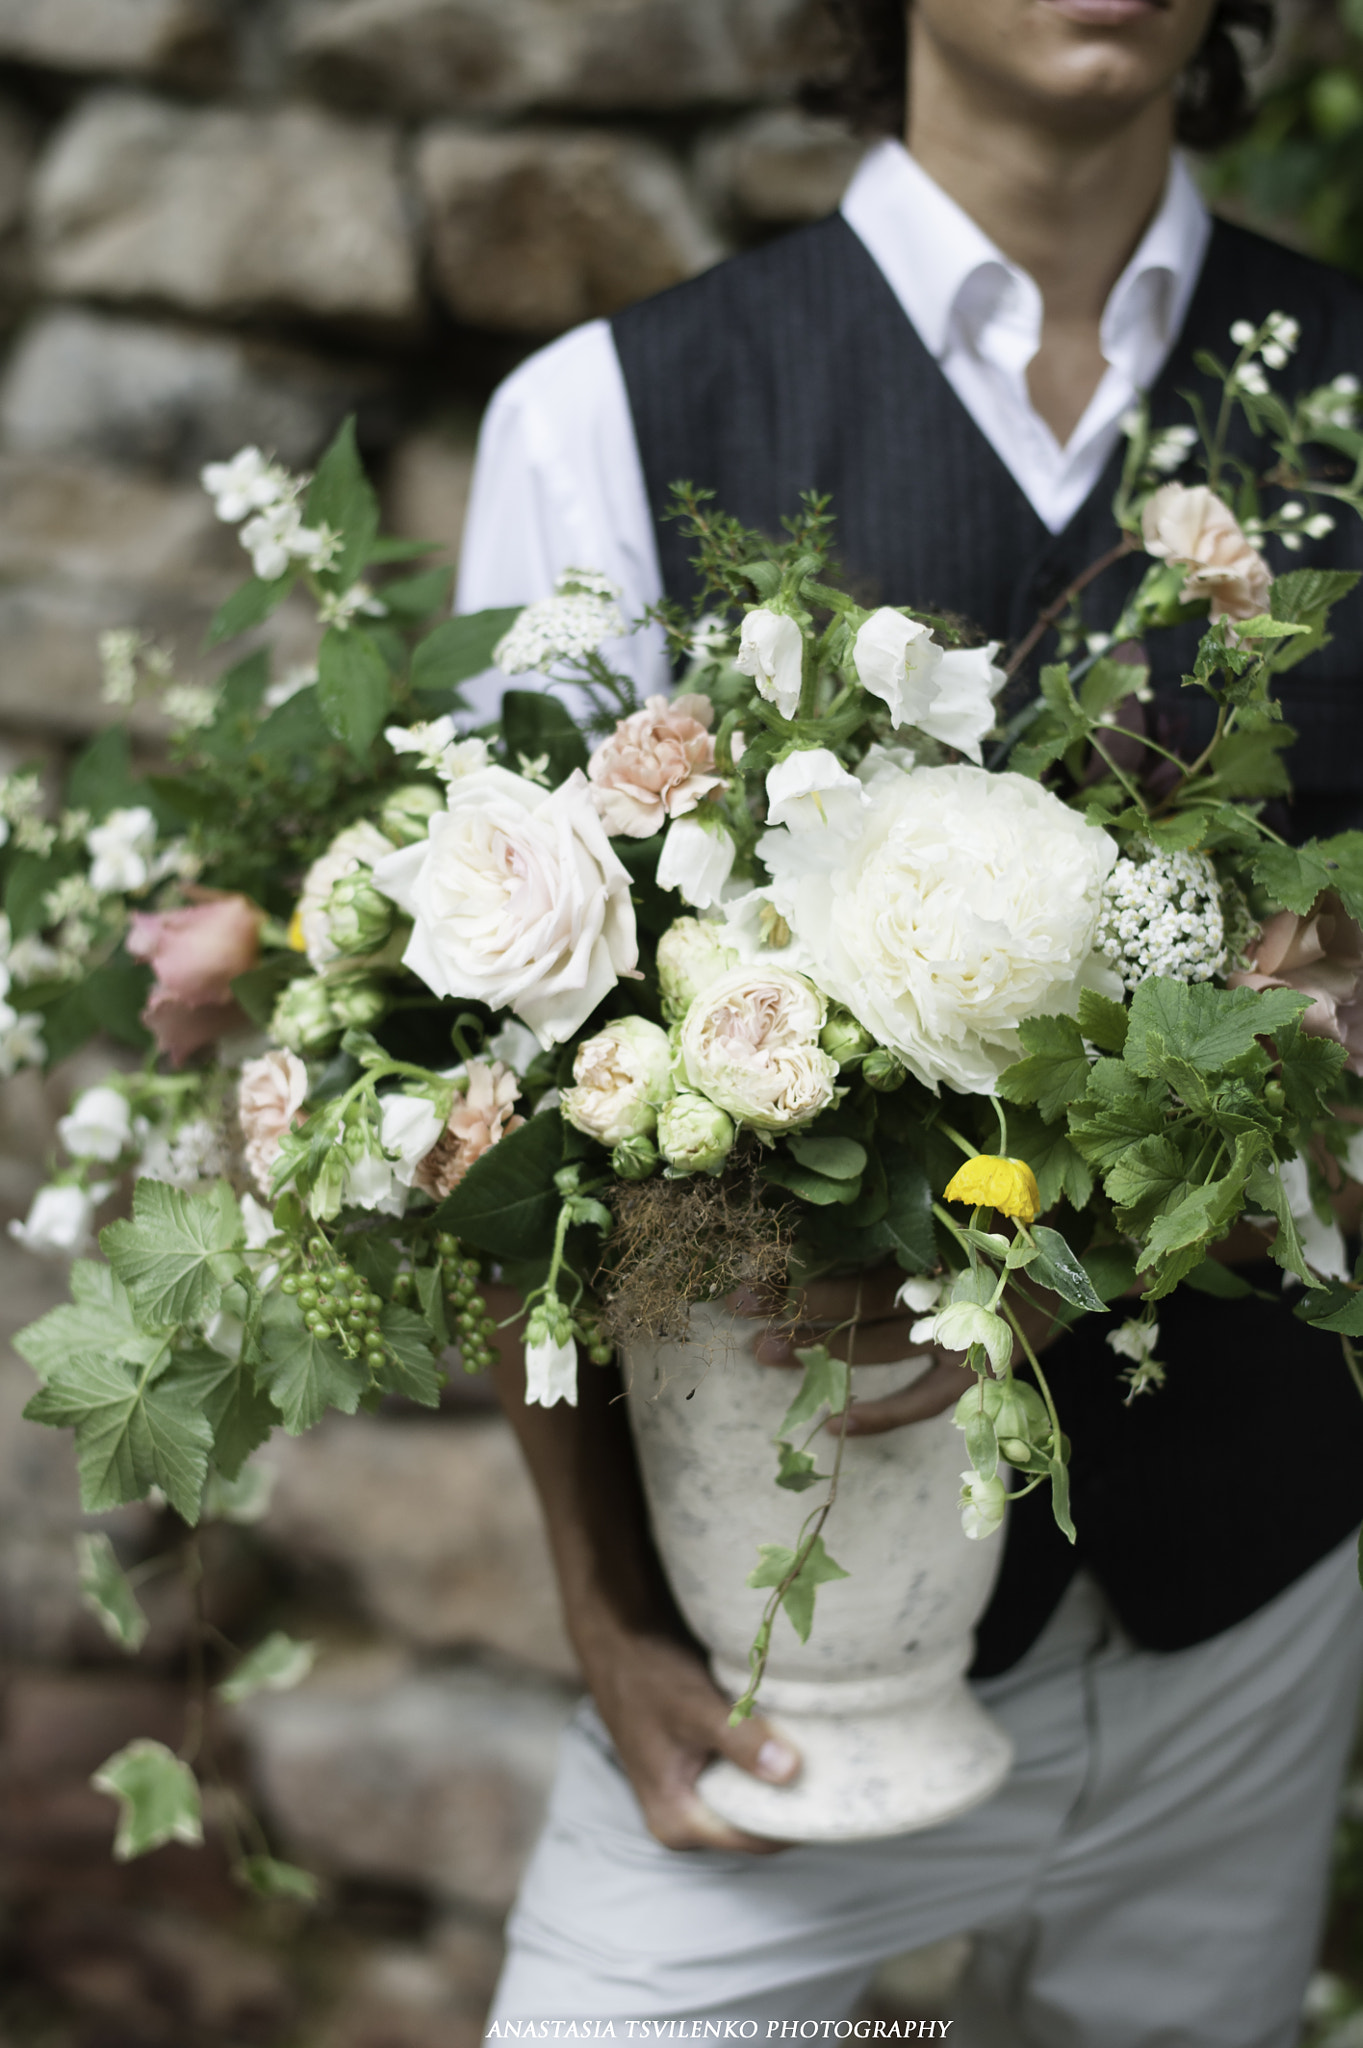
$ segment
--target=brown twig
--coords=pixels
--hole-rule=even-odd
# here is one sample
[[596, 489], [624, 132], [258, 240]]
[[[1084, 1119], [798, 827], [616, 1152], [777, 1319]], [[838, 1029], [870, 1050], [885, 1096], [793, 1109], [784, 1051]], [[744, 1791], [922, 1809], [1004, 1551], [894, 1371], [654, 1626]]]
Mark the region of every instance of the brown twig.
[[1057, 621], [1075, 598], [1107, 569], [1136, 549], [1137, 543], [1133, 534], [1125, 533], [1119, 543], [1091, 564], [1048, 606], [1040, 612], [1035, 623], [1006, 663], [1004, 673], [1010, 680], [1047, 632]]

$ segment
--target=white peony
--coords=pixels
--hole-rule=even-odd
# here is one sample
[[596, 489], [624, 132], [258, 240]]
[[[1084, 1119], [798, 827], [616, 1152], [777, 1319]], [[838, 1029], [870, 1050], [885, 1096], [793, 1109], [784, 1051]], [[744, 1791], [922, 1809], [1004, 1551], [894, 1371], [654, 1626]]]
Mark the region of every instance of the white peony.
[[638, 948], [628, 872], [613, 852], [580, 770], [551, 793], [495, 765], [453, 783], [446, 810], [433, 816], [426, 840], [390, 853], [375, 866], [374, 881], [414, 922], [404, 962], [436, 994], [514, 1010], [547, 1048], [572, 1036], [622, 975], [634, 973]]
[[563, 1116], [574, 1126], [604, 1145], [613, 1146], [631, 1137], [651, 1135], [656, 1127], [658, 1109], [672, 1092], [671, 1048], [667, 1033], [647, 1019], [635, 1015], [613, 1022], [582, 1044], [574, 1060], [574, 1086], [564, 1090], [559, 1101]]
[[64, 1147], [74, 1159], [97, 1159], [109, 1164], [117, 1159], [128, 1143], [132, 1132], [131, 1112], [126, 1096], [105, 1084], [84, 1090], [74, 1101], [69, 1112], [57, 1124], [57, 1136]]
[[719, 905], [733, 868], [736, 849], [732, 836], [722, 824], [710, 828], [694, 815], [673, 819], [666, 832], [656, 871], [657, 885], [664, 890], [675, 890], [692, 908], [705, 909]]
[[1118, 855], [1113, 841], [1032, 780], [963, 766], [903, 770], [883, 761], [869, 787], [870, 801], [857, 830], [848, 834], [767, 831], [758, 847], [773, 879], [764, 894], [792, 930], [802, 965], [829, 998], [840, 1003], [927, 1085], [989, 1094], [1003, 1069], [1019, 1057], [1018, 1023], [1032, 1015], [1075, 1012], [1084, 984], [1120, 994], [1119, 984], [1093, 952], [1103, 885]]
[[853, 829], [869, 798], [860, 780], [843, 766], [828, 748], [799, 749], [774, 765], [766, 776], [768, 823], [772, 826], [788, 826], [793, 830], [817, 830], [831, 826], [842, 831]]
[[86, 847], [91, 857], [90, 886], [100, 893], [122, 893], [144, 889], [151, 878], [156, 835], [156, 823], [152, 811], [143, 805], [112, 810], [103, 821], [86, 832]]
[[372, 823], [360, 821], [344, 828], [320, 857], [312, 863], [305, 876], [296, 914], [306, 956], [315, 973], [319, 973], [341, 955], [331, 936], [327, 907], [334, 883], [364, 867], [372, 867], [393, 851], [392, 842]]
[[826, 1005], [819, 992], [801, 977], [776, 968], [741, 966], [717, 978], [694, 998], [679, 1033], [679, 1064], [687, 1084], [741, 1123], [764, 1133], [786, 1130], [808, 1122], [834, 1101], [837, 1065], [816, 1043], [826, 1018]]
[[855, 639], [853, 660], [863, 686], [888, 704], [895, 727], [910, 726], [980, 763], [982, 740], [995, 723], [994, 699], [1007, 678], [993, 661], [999, 642], [982, 648], [943, 650], [922, 623], [883, 607], [864, 622]]
[[759, 694], [774, 706], [784, 718], [793, 719], [798, 713], [803, 679], [804, 639], [798, 623], [792, 617], [760, 606], [748, 612], [743, 620], [739, 648], [735, 664], [739, 671], [754, 678]]

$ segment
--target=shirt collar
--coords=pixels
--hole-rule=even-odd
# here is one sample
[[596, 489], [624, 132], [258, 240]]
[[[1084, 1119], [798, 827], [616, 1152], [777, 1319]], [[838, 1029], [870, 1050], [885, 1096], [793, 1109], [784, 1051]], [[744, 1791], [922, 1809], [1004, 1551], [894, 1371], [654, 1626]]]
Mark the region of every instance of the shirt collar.
[[[929, 351], [941, 361], [957, 338], [977, 347], [985, 327], [1006, 332], [1009, 354], [1028, 360], [1039, 342], [1042, 306], [1035, 282], [999, 250], [977, 223], [939, 186], [898, 141], [886, 139], [865, 155], [844, 197], [841, 212], [873, 257]], [[1175, 154], [1161, 204], [1107, 300], [1100, 331], [1104, 355], [1139, 385], [1152, 381], [1180, 328], [1205, 255], [1210, 229], [1208, 214], [1184, 159]]]

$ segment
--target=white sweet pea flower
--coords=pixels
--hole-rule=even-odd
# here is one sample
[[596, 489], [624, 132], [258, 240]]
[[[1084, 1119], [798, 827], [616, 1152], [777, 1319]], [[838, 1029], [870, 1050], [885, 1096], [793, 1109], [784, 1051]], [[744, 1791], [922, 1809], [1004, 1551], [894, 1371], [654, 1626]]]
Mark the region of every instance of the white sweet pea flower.
[[748, 612], [743, 621], [736, 664], [739, 671], [754, 678], [760, 695], [775, 706], [782, 717], [792, 720], [798, 713], [803, 680], [804, 638], [795, 619], [761, 606]]
[[995, 699], [1007, 678], [994, 659], [1001, 643], [991, 642], [980, 648], [946, 650], [935, 675], [936, 695], [930, 710], [919, 723], [919, 729], [978, 764], [982, 761], [982, 741], [996, 723]]
[[711, 830], [693, 814], [674, 819], [667, 828], [655, 875], [660, 889], [676, 891], [692, 908], [705, 909], [719, 905], [734, 864], [736, 845], [723, 825]]
[[895, 1297], [896, 1304], [912, 1310], [921, 1316], [936, 1307], [941, 1298], [944, 1282], [939, 1278], [911, 1276], [902, 1283]]
[[384, 1096], [380, 1102], [382, 1146], [391, 1161], [395, 1178], [403, 1188], [413, 1187], [417, 1169], [440, 1139], [445, 1124], [431, 1102], [426, 1096], [396, 1093]]
[[828, 748], [813, 748], [796, 751], [777, 763], [767, 773], [768, 824], [803, 831], [830, 829], [841, 832], [855, 830], [859, 815], [869, 801], [866, 789], [855, 775], [848, 771]]
[[960, 1505], [963, 1532], [970, 1540], [983, 1540], [994, 1534], [1002, 1526], [1007, 1505], [1007, 1490], [1003, 1480], [996, 1476], [986, 1480], [972, 1470], [961, 1473], [962, 1489]]
[[37, 1191], [25, 1220], [12, 1220], [8, 1225], [9, 1235], [31, 1252], [41, 1256], [75, 1257], [90, 1243], [92, 1221], [99, 1201], [109, 1191], [103, 1187], [87, 1190], [71, 1185], [49, 1185]]
[[115, 809], [98, 825], [91, 828], [85, 835], [86, 848], [91, 857], [90, 886], [101, 894], [134, 892], [146, 887], [150, 878], [156, 835], [156, 823], [152, 812], [145, 805]]
[[573, 1336], [558, 1340], [550, 1333], [527, 1343], [525, 1353], [525, 1400], [528, 1405], [541, 1405], [547, 1408], [562, 1400], [573, 1406], [577, 1406], [577, 1351]]
[[73, 1103], [70, 1110], [57, 1124], [57, 1136], [67, 1152], [75, 1159], [97, 1159], [108, 1164], [115, 1161], [128, 1144], [132, 1133], [132, 1117], [127, 1098], [119, 1091], [105, 1084], [84, 1090]]

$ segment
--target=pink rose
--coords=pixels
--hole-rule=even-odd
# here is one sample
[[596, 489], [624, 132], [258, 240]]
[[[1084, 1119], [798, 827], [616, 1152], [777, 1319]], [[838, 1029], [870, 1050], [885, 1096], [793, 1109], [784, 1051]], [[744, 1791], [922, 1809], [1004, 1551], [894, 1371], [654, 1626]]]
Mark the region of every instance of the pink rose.
[[658, 832], [668, 819], [690, 812], [723, 779], [715, 774], [715, 745], [707, 729], [714, 711], [709, 699], [699, 695], [685, 695], [670, 702], [661, 695], [648, 698], [644, 709], [619, 722], [614, 733], [594, 751], [588, 765], [592, 798], [608, 834], [644, 838]]
[[1146, 552], [1183, 568], [1188, 574], [1179, 596], [1186, 604], [1209, 598], [1212, 619], [1244, 620], [1263, 614], [1268, 608], [1272, 574], [1265, 559], [1249, 542], [1230, 508], [1207, 487], [1169, 483], [1154, 492], [1141, 515]]
[[467, 1092], [456, 1095], [444, 1133], [416, 1168], [413, 1183], [437, 1199], [443, 1199], [457, 1186], [472, 1165], [500, 1139], [526, 1122], [523, 1116], [511, 1114], [511, 1106], [519, 1096], [517, 1075], [501, 1062], [469, 1061]]
[[180, 1066], [191, 1053], [246, 1021], [232, 994], [231, 981], [257, 963], [262, 912], [243, 895], [204, 892], [191, 904], [162, 913], [133, 912], [126, 943], [131, 956], [152, 965], [155, 981], [141, 1019], [154, 1034], [158, 1048]]
[[239, 1080], [237, 1108], [248, 1168], [261, 1194], [269, 1196], [270, 1178], [284, 1132], [292, 1126], [307, 1094], [308, 1079], [306, 1065], [291, 1051], [275, 1050], [243, 1064]]
[[1329, 890], [1320, 897], [1307, 918], [1282, 910], [1267, 921], [1253, 949], [1253, 969], [1236, 971], [1227, 976], [1228, 985], [1257, 989], [1292, 987], [1314, 998], [1301, 1023], [1304, 1031], [1334, 1039], [1348, 1049], [1348, 1069], [1363, 1076], [1363, 931], [1344, 909], [1338, 896]]

